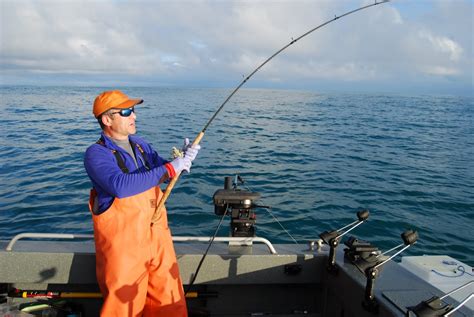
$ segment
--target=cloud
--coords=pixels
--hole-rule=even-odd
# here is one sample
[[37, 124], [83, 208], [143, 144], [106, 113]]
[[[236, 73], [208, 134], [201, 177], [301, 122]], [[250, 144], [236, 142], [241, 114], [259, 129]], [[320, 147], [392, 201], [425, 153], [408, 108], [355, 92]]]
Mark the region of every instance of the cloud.
[[[307, 0], [287, 1], [177, 1], [173, 2], [163, 1], [25, 1], [2, 1], [1, 19], [0, 62], [3, 80], [29, 78], [36, 73], [51, 74], [88, 75], [91, 83], [99, 81], [101, 76], [116, 76], [125, 80], [129, 76], [150, 81], [179, 83], [186, 81], [217, 83], [247, 74], [277, 50], [311, 28], [347, 11], [372, 1], [311, 1]], [[415, 3], [401, 0], [380, 5], [338, 20], [299, 41], [262, 69], [256, 76], [256, 81], [288, 83], [306, 81], [309, 86], [326, 80], [357, 83], [371, 83], [409, 80], [415, 82], [453, 78], [466, 85], [472, 85], [472, 1], [422, 1]]]
[[452, 40], [446, 37], [442, 36], [436, 36], [425, 30], [419, 31], [419, 37], [422, 39], [427, 39], [432, 45], [433, 49], [448, 54], [451, 61], [458, 61], [463, 53], [463, 49], [459, 44]]
[[459, 73], [460, 71], [459, 70], [455, 68], [451, 68], [439, 66], [427, 66], [422, 70], [428, 74], [445, 76], [454, 75], [460, 74]]

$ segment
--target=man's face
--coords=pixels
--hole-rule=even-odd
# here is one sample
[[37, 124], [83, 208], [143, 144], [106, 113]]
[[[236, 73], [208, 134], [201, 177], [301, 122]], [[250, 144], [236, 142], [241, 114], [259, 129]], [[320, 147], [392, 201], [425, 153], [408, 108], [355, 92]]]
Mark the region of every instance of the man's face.
[[131, 134], [136, 134], [136, 128], [135, 124], [136, 116], [133, 107], [126, 109], [112, 109], [112, 112], [107, 116], [106, 121], [106, 127], [105, 129], [112, 138], [119, 139], [123, 139], [127, 138]]

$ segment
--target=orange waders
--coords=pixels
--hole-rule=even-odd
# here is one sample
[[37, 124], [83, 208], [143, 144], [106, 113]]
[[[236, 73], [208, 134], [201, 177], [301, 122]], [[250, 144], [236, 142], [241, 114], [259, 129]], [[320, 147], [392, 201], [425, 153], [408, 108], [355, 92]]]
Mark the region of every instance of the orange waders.
[[[96, 255], [96, 275], [104, 300], [100, 316], [149, 316], [178, 317], [187, 316], [186, 304], [175, 253], [169, 228], [165, 209], [160, 211], [160, 218], [155, 224], [151, 225], [151, 219], [157, 204], [162, 195], [160, 187], [155, 187], [137, 195], [125, 198], [115, 198], [109, 209], [98, 215], [93, 215]], [[91, 209], [96, 193], [92, 189], [89, 204]]]

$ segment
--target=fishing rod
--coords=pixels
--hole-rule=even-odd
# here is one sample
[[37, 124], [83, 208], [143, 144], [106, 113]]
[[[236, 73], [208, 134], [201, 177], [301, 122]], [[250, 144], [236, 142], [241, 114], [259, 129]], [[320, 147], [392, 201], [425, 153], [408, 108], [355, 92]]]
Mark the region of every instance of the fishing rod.
[[[212, 122], [227, 103], [242, 86], [258, 71], [266, 64], [275, 57], [290, 46], [297, 42], [299, 40], [317, 30], [339, 19], [359, 11], [391, 1], [389, 0], [383, 0], [379, 1], [375, 0], [375, 2], [347, 12], [339, 16], [337, 16], [313, 28], [290, 42], [274, 53], [250, 73], [231, 93], [224, 101], [202, 129], [194, 140], [192, 145], [198, 145], [201, 141], [206, 131]], [[171, 179], [164, 192], [156, 208], [151, 222], [154, 223], [159, 219], [158, 210], [162, 209], [173, 188], [181, 175], [177, 175]]]
[[[101, 298], [103, 297], [102, 293], [98, 292], [70, 292], [60, 291], [38, 290], [23, 290], [14, 288], [8, 292], [8, 297], [15, 298], [23, 298], [46, 299], [90, 299]], [[196, 291], [194, 292], [187, 292], [186, 297], [189, 298], [202, 298], [215, 297], [219, 296], [217, 292], [200, 292]]]

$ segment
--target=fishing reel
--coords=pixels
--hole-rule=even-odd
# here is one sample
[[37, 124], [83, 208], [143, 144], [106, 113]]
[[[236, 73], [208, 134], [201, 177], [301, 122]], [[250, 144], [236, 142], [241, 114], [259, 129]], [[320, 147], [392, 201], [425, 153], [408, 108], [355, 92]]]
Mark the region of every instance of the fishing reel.
[[261, 198], [260, 193], [244, 190], [237, 188], [239, 181], [241, 185], [244, 183], [243, 179], [237, 175], [233, 184], [232, 177], [225, 177], [224, 185], [224, 189], [220, 189], [215, 192], [213, 198], [215, 209], [215, 214], [219, 216], [229, 215], [231, 218], [231, 237], [255, 237], [255, 232], [256, 215], [253, 209], [260, 207], [265, 208], [269, 208], [269, 207], [257, 205], [253, 202]]

